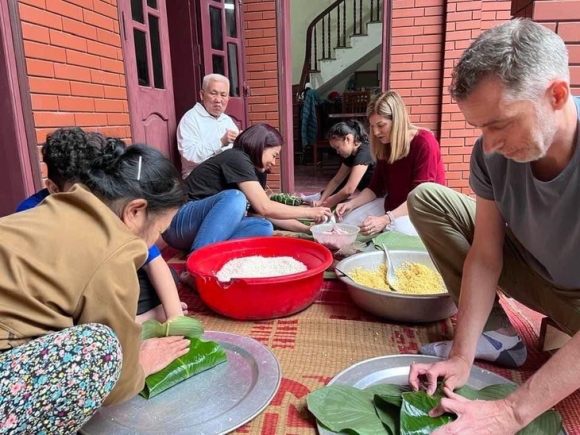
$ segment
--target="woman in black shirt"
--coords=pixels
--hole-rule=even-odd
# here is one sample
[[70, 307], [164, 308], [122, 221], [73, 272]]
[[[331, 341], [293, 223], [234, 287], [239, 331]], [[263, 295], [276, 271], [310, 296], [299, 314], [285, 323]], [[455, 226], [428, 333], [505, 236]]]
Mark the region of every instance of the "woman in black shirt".
[[331, 146], [340, 155], [341, 165], [337, 173], [330, 181], [322, 193], [320, 199], [312, 202], [314, 206], [322, 206], [333, 207], [349, 198], [356, 190], [361, 191], [369, 185], [374, 168], [374, 160], [370, 151], [370, 144], [366, 133], [361, 123], [355, 120], [350, 120], [333, 125], [327, 133], [327, 137]]
[[190, 201], [180, 208], [170, 227], [163, 235], [164, 240], [173, 247], [191, 252], [211, 243], [245, 237], [271, 235], [273, 230], [271, 223], [263, 218], [246, 216], [247, 201], [258, 215], [273, 219], [312, 219], [319, 221], [332, 214], [329, 208], [323, 207], [294, 207], [271, 201], [260, 183], [257, 171], [263, 173], [270, 170], [275, 164], [280, 152], [283, 140], [278, 131], [267, 124], [257, 124], [243, 131], [234, 142], [233, 148], [225, 151], [207, 160], [195, 168], [185, 180], [186, 188]]

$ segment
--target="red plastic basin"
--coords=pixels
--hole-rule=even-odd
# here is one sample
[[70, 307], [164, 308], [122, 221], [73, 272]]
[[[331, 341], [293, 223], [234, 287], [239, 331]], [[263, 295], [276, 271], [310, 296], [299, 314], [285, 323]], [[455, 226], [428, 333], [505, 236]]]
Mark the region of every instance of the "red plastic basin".
[[[225, 316], [240, 320], [276, 318], [293, 314], [308, 307], [315, 299], [321, 288], [324, 272], [331, 264], [333, 260], [331, 252], [323, 246], [317, 243], [297, 238], [279, 237], [258, 237], [222, 242], [207, 246], [192, 253], [187, 260], [187, 269], [194, 276], [200, 297], [211, 309]], [[267, 257], [290, 256], [305, 264], [309, 270], [301, 273], [278, 277], [262, 278], [234, 279], [226, 284], [218, 281], [216, 274], [229, 260], [256, 255]]]

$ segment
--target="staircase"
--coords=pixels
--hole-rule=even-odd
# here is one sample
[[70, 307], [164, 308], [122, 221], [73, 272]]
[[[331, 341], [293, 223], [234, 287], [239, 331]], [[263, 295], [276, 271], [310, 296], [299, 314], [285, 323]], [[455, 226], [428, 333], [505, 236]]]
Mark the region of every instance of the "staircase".
[[307, 28], [305, 58], [300, 83], [301, 90], [308, 81], [321, 95], [351, 75], [362, 65], [381, 52], [383, 27], [382, 18], [382, 0], [337, 0], [317, 16]]

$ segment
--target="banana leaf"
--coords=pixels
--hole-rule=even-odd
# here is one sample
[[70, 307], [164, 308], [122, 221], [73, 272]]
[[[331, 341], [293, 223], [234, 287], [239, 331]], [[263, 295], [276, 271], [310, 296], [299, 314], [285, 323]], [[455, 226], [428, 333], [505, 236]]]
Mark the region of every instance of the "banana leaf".
[[438, 428], [453, 421], [452, 417], [448, 415], [443, 415], [435, 418], [428, 415], [429, 411], [439, 404], [441, 397], [434, 396], [430, 396], [424, 391], [402, 393], [402, 404], [400, 414], [400, 427], [401, 435], [428, 435]]
[[153, 319], [142, 323], [142, 339], [172, 336], [184, 336], [190, 340], [189, 350], [187, 354], [175, 360], [162, 370], [147, 377], [145, 382], [145, 386], [140, 395], [148, 399], [195, 375], [226, 361], [227, 357], [221, 346], [213, 341], [203, 341], [199, 339], [204, 333], [203, 327], [197, 319], [190, 317], [180, 316], [163, 323]]
[[383, 425], [374, 407], [372, 394], [351, 386], [328, 386], [310, 393], [307, 397], [307, 406], [323, 426], [334, 432], [348, 431], [350, 433], [361, 435], [383, 435], [391, 433]]
[[[409, 435], [430, 434], [437, 428], [455, 420], [455, 415], [445, 415], [435, 418], [429, 417], [427, 413], [438, 404], [443, 394], [441, 386], [433, 396], [428, 396], [424, 391], [410, 392], [410, 388], [389, 384], [382, 384], [362, 390], [349, 386], [329, 386], [315, 391], [307, 397], [307, 406], [322, 426], [334, 432], [362, 435], [377, 435], [381, 434], [400, 435]], [[541, 415], [517, 434], [520, 435], [557, 435], [562, 429], [562, 422], [560, 414], [552, 409]], [[469, 387], [458, 388], [455, 392], [471, 400], [496, 400], [506, 397], [518, 387], [507, 384], [490, 385], [478, 391]]]
[[142, 324], [142, 341], [151, 338], [171, 336], [183, 336], [187, 338], [200, 338], [204, 331], [203, 327], [197, 319], [185, 316], [180, 316], [163, 323], [163, 324], [153, 319], [147, 321]]
[[195, 375], [226, 361], [227, 357], [224, 351], [219, 344], [211, 341], [202, 341], [196, 338], [192, 338], [189, 347], [189, 352], [185, 355], [175, 360], [168, 366], [162, 370], [147, 377], [144, 389], [139, 394], [147, 399], [151, 398], [179, 383]]
[[270, 200], [281, 203], [287, 205], [294, 206], [298, 206], [303, 204], [303, 200], [299, 197], [295, 196], [285, 193], [279, 193], [277, 194], [273, 194], [269, 196]]

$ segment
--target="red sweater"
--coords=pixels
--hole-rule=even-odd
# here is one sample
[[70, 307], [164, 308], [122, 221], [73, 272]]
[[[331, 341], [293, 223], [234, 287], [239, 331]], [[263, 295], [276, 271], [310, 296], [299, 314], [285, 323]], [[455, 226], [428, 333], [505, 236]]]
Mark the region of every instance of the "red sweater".
[[425, 130], [419, 130], [411, 142], [408, 156], [390, 164], [385, 160], [378, 160], [369, 187], [378, 198], [386, 194], [384, 206], [386, 211], [394, 210], [406, 201], [408, 194], [418, 185], [425, 182], [433, 182], [443, 185], [445, 184], [445, 174], [441, 154], [440, 146], [433, 134]]

